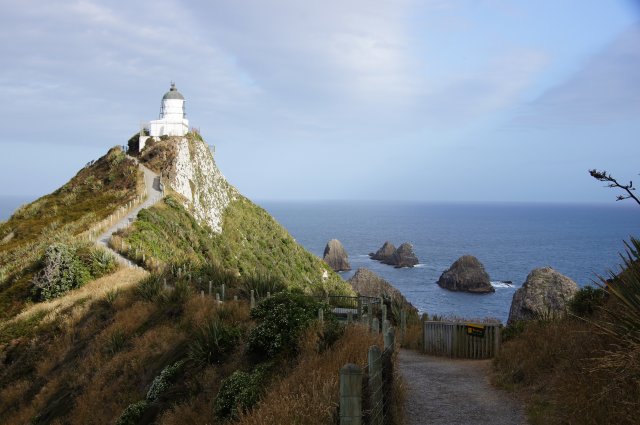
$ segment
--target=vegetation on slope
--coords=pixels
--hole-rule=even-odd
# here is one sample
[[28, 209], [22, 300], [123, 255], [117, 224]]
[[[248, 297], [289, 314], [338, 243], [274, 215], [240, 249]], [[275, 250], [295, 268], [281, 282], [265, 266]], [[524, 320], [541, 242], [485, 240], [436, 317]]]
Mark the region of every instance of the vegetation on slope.
[[114, 147], [100, 159], [82, 169], [66, 184], [56, 191], [18, 209], [8, 221], [0, 224], [0, 319], [15, 315], [32, 296], [32, 280], [44, 265], [43, 258], [46, 250], [57, 240], [63, 239], [69, 241], [92, 225], [106, 218], [120, 206], [135, 198], [139, 187], [143, 184], [138, 168], [133, 160], [129, 159], [119, 147]]
[[[219, 303], [212, 297], [202, 297], [194, 292], [188, 276], [151, 275], [132, 288], [105, 292], [103, 296], [89, 301], [81, 298], [52, 315], [41, 312], [19, 319], [38, 323], [36, 335], [19, 336], [14, 332], [11, 340], [0, 339], [0, 423], [139, 423], [222, 423], [240, 418], [245, 421], [252, 408], [271, 388], [308, 387], [307, 377], [313, 375], [314, 387], [326, 389], [320, 392], [306, 388], [304, 403], [309, 410], [299, 409], [300, 400], [279, 400], [278, 404], [287, 414], [282, 423], [300, 423], [308, 412], [323, 412], [312, 423], [334, 424], [336, 415], [338, 363], [364, 363], [368, 347], [380, 339], [361, 328], [343, 329], [332, 321], [327, 311], [323, 326], [316, 321], [317, 309], [328, 307], [301, 295], [283, 293], [264, 300], [251, 313], [245, 301]], [[269, 404], [259, 403], [259, 409], [265, 409]]]
[[167, 197], [164, 202], [140, 213], [136, 222], [130, 228], [122, 230], [112, 241], [113, 247], [138, 262], [145, 262], [148, 267], [166, 267], [186, 269], [197, 268], [207, 264], [223, 269], [233, 277], [262, 277], [283, 282], [288, 288], [307, 293], [320, 294], [352, 294], [350, 287], [323, 262], [298, 245], [285, 229], [281, 226], [264, 210], [240, 195], [226, 207], [223, 218], [223, 230], [221, 234], [214, 234], [208, 228], [201, 226], [173, 197]]
[[528, 402], [530, 419], [533, 424], [560, 424], [569, 423], [592, 424], [636, 424], [640, 391], [640, 241], [633, 239], [628, 249], [623, 270], [604, 283], [604, 289], [584, 288], [578, 292], [571, 305], [572, 315], [561, 320], [542, 320], [519, 324], [506, 329], [507, 339], [494, 362], [496, 383], [519, 392]]

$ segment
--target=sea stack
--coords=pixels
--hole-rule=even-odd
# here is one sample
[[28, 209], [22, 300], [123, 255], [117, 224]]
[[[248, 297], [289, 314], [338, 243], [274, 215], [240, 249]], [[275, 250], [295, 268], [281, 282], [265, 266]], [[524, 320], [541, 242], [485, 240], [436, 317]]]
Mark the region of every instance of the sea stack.
[[405, 242], [398, 247], [395, 251], [392, 256], [392, 265], [397, 268], [408, 267], [413, 267], [419, 263], [418, 259], [413, 251], [413, 248], [411, 244]]
[[392, 260], [393, 255], [396, 250], [396, 248], [391, 242], [387, 241], [374, 253], [370, 253], [369, 255], [371, 259], [377, 260], [382, 262], [387, 263]]
[[411, 244], [406, 242], [402, 244], [397, 249], [391, 242], [386, 241], [378, 251], [369, 254], [370, 258], [380, 261], [384, 264], [391, 265], [397, 268], [408, 267], [412, 267], [419, 263], [419, 261], [414, 252]]
[[574, 281], [549, 267], [544, 267], [535, 269], [529, 273], [523, 285], [514, 294], [507, 323], [510, 324], [523, 320], [529, 320], [539, 318], [550, 318], [560, 316], [565, 314], [566, 304], [578, 290], [578, 286]]
[[336, 239], [331, 239], [327, 244], [325, 248], [323, 256], [323, 260], [335, 271], [346, 271], [351, 270], [349, 262], [347, 253], [340, 241]]
[[442, 273], [437, 283], [443, 288], [453, 291], [461, 291], [473, 293], [491, 293], [496, 291], [491, 284], [489, 276], [481, 262], [476, 257], [469, 255], [464, 255], [454, 262], [450, 268]]

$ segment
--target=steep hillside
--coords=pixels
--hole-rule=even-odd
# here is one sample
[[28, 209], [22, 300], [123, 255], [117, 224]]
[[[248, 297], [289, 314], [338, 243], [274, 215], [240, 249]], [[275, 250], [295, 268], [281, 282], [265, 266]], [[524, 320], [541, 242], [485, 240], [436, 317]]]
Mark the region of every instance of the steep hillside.
[[106, 155], [82, 169], [66, 184], [56, 191], [18, 209], [8, 221], [0, 224], [0, 319], [16, 314], [26, 302], [32, 299], [32, 278], [42, 267], [41, 261], [47, 249], [54, 243], [69, 243], [121, 207], [131, 201], [142, 192], [142, 177], [134, 160], [127, 156], [121, 149], [116, 147], [110, 150]]
[[[316, 257], [304, 250], [267, 212], [239, 194], [221, 175], [207, 146], [198, 135], [191, 134], [186, 138], [168, 138], [151, 144], [137, 160], [161, 175], [166, 197], [148, 209], [141, 209], [134, 224], [111, 237], [110, 246], [146, 269], [121, 267], [114, 273], [92, 281], [103, 270], [93, 264], [95, 245], [87, 239], [89, 228], [137, 195], [140, 183], [136, 161], [117, 149], [83, 170], [63, 188], [18, 211], [2, 228], [5, 279], [0, 293], [11, 309], [0, 321], [0, 423], [166, 424], [187, 423], [229, 423], [250, 414], [254, 405], [261, 412], [278, 406], [282, 423], [335, 423], [339, 366], [347, 362], [365, 363], [367, 348], [381, 338], [357, 327], [340, 328], [326, 305], [307, 295], [352, 294], [350, 286]], [[68, 280], [70, 269], [83, 278], [68, 292], [46, 293], [45, 302], [33, 296], [38, 282], [51, 278]], [[270, 387], [292, 401], [284, 411], [281, 401], [257, 404]], [[223, 304], [206, 294], [210, 289], [223, 296]], [[253, 289], [259, 304], [250, 310], [250, 294]], [[40, 216], [57, 204], [54, 217]], [[318, 309], [324, 309], [324, 323], [317, 323]], [[306, 377], [314, 375], [314, 387], [309, 387]], [[56, 262], [55, 272], [41, 273]], [[28, 260], [18, 258], [18, 252], [30, 256]], [[82, 258], [91, 260], [83, 270]], [[296, 401], [302, 390], [305, 398]]]
[[305, 250], [265, 211], [241, 195], [227, 182], [218, 169], [208, 146], [198, 134], [190, 133], [184, 138], [167, 138], [146, 148], [139, 160], [161, 175], [166, 188], [171, 195], [165, 201], [140, 214], [133, 226], [120, 232], [113, 240], [112, 247], [124, 255], [147, 267], [199, 267], [205, 264], [213, 264], [226, 270], [238, 277], [265, 277], [278, 279], [288, 287], [307, 293], [327, 293], [352, 294], [351, 288], [322, 261]]

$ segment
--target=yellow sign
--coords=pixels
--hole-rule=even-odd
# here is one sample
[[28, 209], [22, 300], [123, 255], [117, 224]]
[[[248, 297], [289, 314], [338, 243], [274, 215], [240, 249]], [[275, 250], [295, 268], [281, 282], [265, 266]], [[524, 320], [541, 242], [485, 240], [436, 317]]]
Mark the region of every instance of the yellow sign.
[[466, 333], [471, 336], [480, 337], [484, 337], [485, 333], [485, 326], [481, 325], [471, 324], [466, 324]]

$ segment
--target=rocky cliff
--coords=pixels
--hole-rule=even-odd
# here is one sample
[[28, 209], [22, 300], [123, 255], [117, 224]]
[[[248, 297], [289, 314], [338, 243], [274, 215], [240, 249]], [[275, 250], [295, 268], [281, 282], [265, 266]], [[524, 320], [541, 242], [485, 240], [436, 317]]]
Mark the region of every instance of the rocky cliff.
[[[237, 190], [228, 183], [218, 168], [208, 145], [196, 134], [190, 133], [185, 137], [173, 137], [153, 144], [143, 152], [141, 160], [162, 175], [164, 186], [180, 195], [184, 206], [200, 223], [208, 225], [214, 233], [222, 232], [222, 217], [225, 209], [230, 202], [238, 196]], [[158, 161], [157, 157], [164, 158]]]

